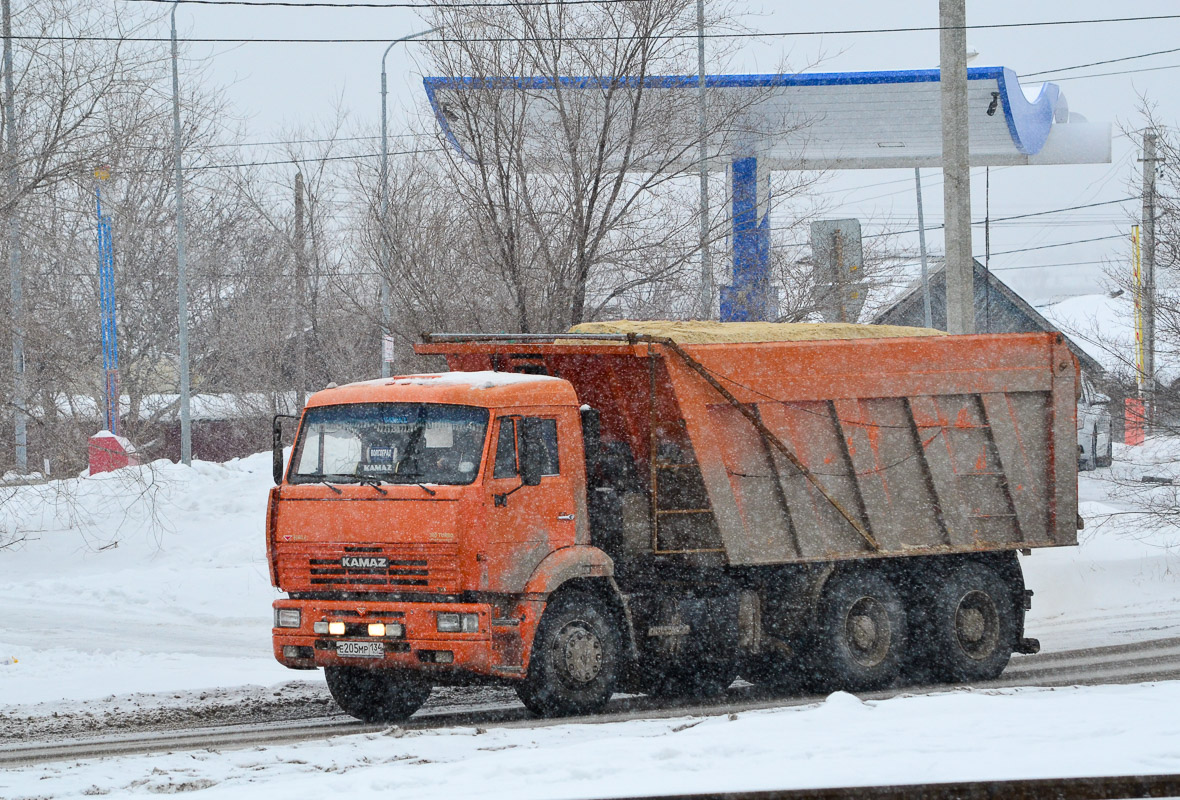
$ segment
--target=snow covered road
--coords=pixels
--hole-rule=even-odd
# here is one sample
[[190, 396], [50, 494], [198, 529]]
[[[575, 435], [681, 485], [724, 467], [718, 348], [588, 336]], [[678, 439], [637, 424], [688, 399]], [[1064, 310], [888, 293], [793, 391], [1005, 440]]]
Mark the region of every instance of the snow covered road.
[[[340, 713], [325, 691], [310, 684], [288, 684], [273, 692], [220, 692], [214, 697], [175, 696], [179, 703], [145, 695], [123, 698], [120, 702], [130, 710], [122, 713], [109, 711], [100, 722], [92, 712], [2, 718], [4, 731], [0, 738], [0, 767], [14, 767], [43, 762], [178, 750], [235, 749], [261, 744], [272, 745], [382, 731], [388, 726], [362, 724]], [[1180, 679], [1180, 639], [1165, 640], [1017, 658], [1000, 679], [973, 688], [986, 691], [1006, 687], [1067, 687], [1081, 685], [1125, 684]], [[469, 689], [438, 689], [427, 706], [401, 727], [408, 730], [431, 730], [470, 727], [530, 728], [570, 724], [562, 721], [534, 719], [508, 690]], [[605, 725], [644, 719], [715, 716], [721, 714], [767, 710], [820, 703], [824, 697], [782, 697], [740, 681], [723, 697], [705, 703], [634, 696], [617, 696], [605, 713], [577, 719], [577, 723]], [[947, 686], [907, 687], [863, 695], [864, 700], [945, 693]], [[64, 741], [38, 743], [64, 736]]]

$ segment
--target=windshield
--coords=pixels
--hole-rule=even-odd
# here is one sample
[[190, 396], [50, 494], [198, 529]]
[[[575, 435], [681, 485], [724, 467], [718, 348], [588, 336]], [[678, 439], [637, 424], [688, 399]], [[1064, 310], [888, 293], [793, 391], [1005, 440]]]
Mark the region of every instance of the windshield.
[[393, 483], [470, 484], [476, 477], [487, 429], [488, 413], [487, 409], [455, 405], [404, 403], [373, 403], [318, 407], [307, 410], [293, 457], [294, 468], [289, 479], [291, 483], [377, 481]]

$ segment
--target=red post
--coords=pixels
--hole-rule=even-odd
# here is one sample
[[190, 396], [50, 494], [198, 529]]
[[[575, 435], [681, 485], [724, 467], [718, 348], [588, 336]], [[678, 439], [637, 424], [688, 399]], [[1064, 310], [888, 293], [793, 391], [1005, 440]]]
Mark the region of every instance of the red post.
[[1143, 400], [1138, 398], [1125, 398], [1125, 435], [1124, 440], [1126, 445], [1133, 446], [1143, 445], [1145, 438], [1145, 405]]
[[89, 465], [89, 473], [93, 475], [122, 468], [128, 466], [135, 466], [139, 464], [135, 449], [128, 440], [107, 431], [103, 431], [89, 439], [88, 445]]

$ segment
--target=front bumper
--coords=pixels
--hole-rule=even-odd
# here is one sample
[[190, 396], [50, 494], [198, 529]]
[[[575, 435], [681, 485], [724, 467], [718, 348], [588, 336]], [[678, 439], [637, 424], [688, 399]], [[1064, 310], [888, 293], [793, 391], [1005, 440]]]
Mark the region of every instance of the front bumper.
[[[328, 666], [359, 666], [369, 668], [404, 668], [435, 672], [460, 671], [489, 676], [520, 678], [524, 673], [521, 619], [494, 619], [494, 608], [489, 604], [461, 603], [301, 600], [278, 600], [273, 603], [274, 609], [297, 608], [302, 612], [300, 628], [272, 628], [273, 653], [279, 662], [293, 669], [311, 669]], [[478, 630], [468, 633], [442, 633], [437, 630], [437, 614], [444, 613], [477, 614]], [[339, 656], [336, 642], [383, 642], [384, 654], [377, 657]], [[371, 637], [366, 634], [367, 624], [377, 622], [404, 625], [401, 636]], [[337, 636], [314, 632], [313, 624], [320, 621], [344, 622], [347, 628], [345, 635]]]

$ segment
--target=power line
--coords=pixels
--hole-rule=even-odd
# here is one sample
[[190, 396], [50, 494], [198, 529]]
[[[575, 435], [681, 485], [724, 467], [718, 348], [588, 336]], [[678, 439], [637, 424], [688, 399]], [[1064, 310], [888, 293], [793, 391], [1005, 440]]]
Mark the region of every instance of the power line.
[[1026, 78], [1055, 73], [1069, 71], [1091, 67], [1117, 63], [1160, 55], [1180, 52], [1180, 48], [1169, 49], [1098, 61], [1054, 69], [1046, 70], [1018, 75], [1022, 78]]
[[1022, 270], [1051, 268], [1067, 266], [1076, 266], [1103, 265], [1110, 262], [1103, 260], [1090, 260], [1092, 261], [1065, 262], [1049, 264], [1022, 265], [1002, 267], [992, 267], [990, 271], [1015, 271]]
[[[298, 163], [310, 163], [345, 160], [354, 160], [380, 157], [381, 153], [367, 153], [363, 154], [283, 159], [224, 164], [213, 164], [186, 166], [185, 171], [231, 168], [240, 168], [258, 166], [283, 165]], [[406, 155], [411, 155], [428, 152], [444, 152], [439, 148], [424, 149], [389, 152], [389, 156]]]
[[[1138, 196], [1131, 196], [1122, 199], [1105, 201], [1067, 207], [993, 218], [990, 222], [995, 223], [1066, 212], [1123, 203], [1141, 198]], [[862, 238], [877, 238], [887, 236], [900, 235], [918, 232], [917, 228], [913, 229], [894, 232], [885, 232], [867, 235]], [[945, 225], [926, 226], [926, 231], [942, 229]], [[981, 225], [985, 222], [981, 220], [973, 222], [973, 225]]]
[[[941, 26], [913, 26], [909, 27], [720, 33], [704, 33], [703, 37], [713, 39], [733, 39], [824, 36], [932, 32], [941, 32]], [[1158, 21], [1180, 20], [1180, 14], [1159, 15], [1006, 23], [977, 24], [962, 26], [962, 30], [990, 30]], [[309, 38], [305, 37], [277, 38], [196, 37], [183, 39], [186, 43], [207, 44], [244, 44], [257, 43], [280, 44], [380, 44], [389, 42], [388, 38]], [[538, 37], [532, 36], [510, 37], [464, 37], [462, 41], [477, 43], [505, 43], [571, 41], [614, 41], [637, 39], [662, 40], [697, 40], [701, 35], [693, 33], [644, 36], [568, 36]], [[166, 37], [84, 36], [15, 35], [11, 39], [26, 41], [116, 42], [163, 43], [172, 41]], [[452, 38], [424, 38], [414, 41], [432, 43], [447, 43], [457, 41]]]
[[1052, 79], [1057, 82], [1071, 80], [1101, 77], [1143, 73], [1148, 72], [1180, 68], [1180, 64], [1169, 65], [1154, 67], [1147, 67], [1135, 69], [1088, 74], [1084, 75], [1066, 76]]
[[1121, 234], [1112, 235], [1087, 239], [1022, 248], [1005, 251], [993, 252], [989, 255], [995, 256], [1040, 250], [1093, 242], [1127, 238], [1127, 234]]

